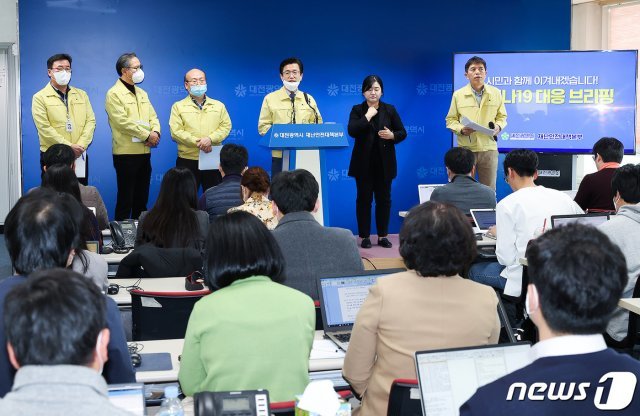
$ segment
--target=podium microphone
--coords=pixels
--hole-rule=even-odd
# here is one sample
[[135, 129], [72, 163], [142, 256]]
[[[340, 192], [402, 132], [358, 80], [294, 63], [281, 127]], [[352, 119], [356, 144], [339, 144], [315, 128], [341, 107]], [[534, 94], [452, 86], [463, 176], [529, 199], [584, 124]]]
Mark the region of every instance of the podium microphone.
[[[495, 129], [495, 125], [494, 122], [489, 122], [488, 125], [489, 128], [494, 129]], [[497, 141], [497, 136], [494, 135], [493, 137], [494, 141], [498, 142]]]

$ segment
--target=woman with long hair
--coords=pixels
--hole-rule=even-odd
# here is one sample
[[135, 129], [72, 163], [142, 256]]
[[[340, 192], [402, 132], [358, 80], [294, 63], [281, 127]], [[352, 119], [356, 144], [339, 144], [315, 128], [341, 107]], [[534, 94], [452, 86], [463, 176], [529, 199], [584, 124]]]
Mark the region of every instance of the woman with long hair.
[[180, 167], [175, 167], [168, 170], [164, 175], [157, 200], [153, 208], [141, 214], [137, 230], [136, 245], [151, 244], [160, 248], [191, 248], [202, 251], [208, 228], [208, 214], [203, 211], [196, 211], [197, 201], [196, 180], [190, 170]]

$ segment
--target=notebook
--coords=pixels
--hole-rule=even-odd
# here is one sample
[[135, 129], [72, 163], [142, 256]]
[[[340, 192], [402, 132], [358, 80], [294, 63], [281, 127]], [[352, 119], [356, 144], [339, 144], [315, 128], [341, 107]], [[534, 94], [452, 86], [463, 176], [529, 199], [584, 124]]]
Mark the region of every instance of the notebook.
[[346, 351], [357, 312], [369, 293], [369, 289], [376, 281], [378, 277], [388, 274], [404, 271], [404, 269], [396, 268], [370, 271], [337, 276], [319, 277], [317, 282], [320, 301], [320, 308], [325, 336], [334, 342], [342, 350]]
[[486, 233], [490, 227], [496, 224], [496, 209], [471, 209], [470, 212], [475, 224], [476, 224], [477, 232], [481, 232]]
[[596, 227], [610, 219], [610, 213], [590, 213], [588, 214], [560, 215], [551, 216], [551, 227], [555, 228], [571, 223], [577, 222], [586, 225], [590, 225]]
[[511, 343], [495, 345], [427, 351], [419, 351], [415, 353], [417, 372], [422, 404], [423, 416], [458, 416], [460, 406], [466, 402], [475, 392], [480, 387], [490, 383], [503, 376], [530, 364], [531, 360], [529, 343]]
[[421, 204], [428, 201], [429, 201], [433, 192], [436, 188], [445, 185], [443, 184], [420, 184], [419, 186], [418, 184], [419, 202]]

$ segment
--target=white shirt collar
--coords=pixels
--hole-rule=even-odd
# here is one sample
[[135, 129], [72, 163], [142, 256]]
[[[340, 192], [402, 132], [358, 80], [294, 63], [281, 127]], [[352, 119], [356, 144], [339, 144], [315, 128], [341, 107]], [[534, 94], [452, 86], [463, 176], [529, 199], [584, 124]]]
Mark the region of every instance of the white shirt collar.
[[539, 342], [532, 347], [530, 353], [533, 361], [544, 357], [562, 356], [592, 353], [605, 350], [607, 347], [602, 334], [593, 334], [591, 335], [572, 335], [560, 336]]

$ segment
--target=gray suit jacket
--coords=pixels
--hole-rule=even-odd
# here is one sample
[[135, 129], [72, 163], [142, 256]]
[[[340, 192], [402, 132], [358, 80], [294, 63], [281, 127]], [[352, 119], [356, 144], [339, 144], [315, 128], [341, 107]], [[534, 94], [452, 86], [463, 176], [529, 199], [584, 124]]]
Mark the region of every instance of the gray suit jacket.
[[494, 209], [496, 206], [496, 192], [491, 188], [478, 182], [473, 178], [466, 175], [455, 175], [451, 182], [434, 190], [430, 199], [432, 201], [447, 203], [451, 204], [462, 210], [465, 214], [469, 214], [469, 209]]
[[310, 212], [303, 211], [286, 214], [279, 222], [278, 226], [273, 230], [273, 234], [281, 249], [286, 262], [285, 271], [286, 278], [284, 284], [305, 293], [315, 300], [319, 299], [316, 281], [318, 277], [342, 273], [358, 272], [364, 270], [363, 264], [353, 234], [348, 230], [335, 227], [324, 227], [318, 223]]

